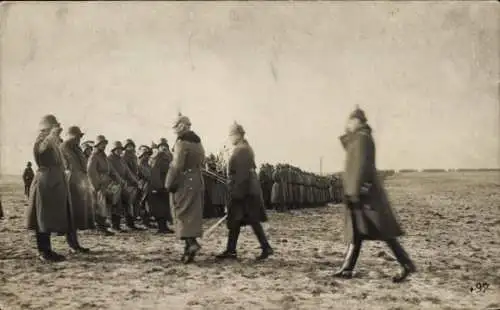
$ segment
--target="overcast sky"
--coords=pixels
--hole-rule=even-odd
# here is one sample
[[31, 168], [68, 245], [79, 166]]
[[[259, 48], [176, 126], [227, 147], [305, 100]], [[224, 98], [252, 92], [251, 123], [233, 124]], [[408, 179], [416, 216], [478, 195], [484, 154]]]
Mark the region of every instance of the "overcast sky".
[[87, 140], [104, 133], [110, 141], [132, 138], [140, 145], [164, 137], [173, 142], [172, 122], [179, 109], [192, 119], [193, 129], [201, 136], [207, 152], [220, 150], [225, 143], [230, 125], [235, 119], [245, 127], [259, 163], [287, 162], [307, 170], [318, 171], [322, 155], [324, 172], [341, 170], [345, 156], [337, 137], [342, 133], [347, 115], [357, 103], [366, 111], [377, 145], [377, 165], [381, 169], [420, 168], [499, 167], [499, 54], [499, 6], [493, 2], [403, 2], [246, 3], [217, 2], [99, 3], [16, 3], [2, 6], [1, 78], [1, 171], [10, 174], [21, 173], [27, 160], [32, 160], [32, 148], [40, 118], [47, 113], [54, 113], [64, 126], [79, 125], [87, 134]]

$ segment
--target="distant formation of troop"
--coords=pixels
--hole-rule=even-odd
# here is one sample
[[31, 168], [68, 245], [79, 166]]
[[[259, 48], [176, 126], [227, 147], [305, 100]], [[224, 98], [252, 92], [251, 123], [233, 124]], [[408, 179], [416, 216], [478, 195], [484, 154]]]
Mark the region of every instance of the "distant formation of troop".
[[[310, 172], [306, 172], [296, 167], [286, 164], [278, 164], [275, 166], [266, 163], [261, 165], [259, 171], [259, 179], [263, 195], [263, 198], [266, 209], [271, 209], [281, 212], [294, 209], [323, 206], [329, 203], [340, 203], [342, 200], [342, 186], [340, 178], [333, 176], [321, 176]], [[212, 173], [204, 175], [205, 185], [205, 201], [204, 218], [220, 217], [224, 215], [224, 206], [228, 198], [228, 190], [222, 180], [228, 177], [223, 165], [219, 162], [219, 158], [212, 154], [206, 160], [206, 170]], [[215, 173], [220, 178], [214, 178]]]

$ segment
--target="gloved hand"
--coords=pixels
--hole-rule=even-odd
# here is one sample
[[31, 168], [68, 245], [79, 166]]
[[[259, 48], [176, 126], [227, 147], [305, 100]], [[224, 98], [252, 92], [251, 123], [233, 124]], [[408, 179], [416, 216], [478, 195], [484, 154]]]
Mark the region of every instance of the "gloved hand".
[[361, 185], [360, 194], [361, 195], [363, 196], [368, 195], [372, 186], [372, 185], [373, 184], [369, 183], [366, 182]]

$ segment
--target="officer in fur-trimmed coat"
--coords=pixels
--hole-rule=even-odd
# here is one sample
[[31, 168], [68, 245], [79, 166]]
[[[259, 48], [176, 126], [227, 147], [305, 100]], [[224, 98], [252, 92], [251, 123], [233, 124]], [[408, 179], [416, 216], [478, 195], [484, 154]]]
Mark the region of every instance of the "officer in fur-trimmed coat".
[[256, 260], [263, 260], [273, 254], [273, 250], [270, 245], [265, 235], [261, 222], [267, 221], [267, 217], [260, 184], [256, 171], [255, 159], [253, 150], [245, 138], [245, 132], [242, 126], [235, 122], [231, 128], [230, 133], [230, 138], [234, 147], [233, 151], [228, 162], [228, 170], [230, 201], [228, 208], [227, 226], [229, 231], [226, 250], [217, 256], [218, 259], [237, 259], [236, 248], [241, 226], [250, 225], [252, 228], [260, 244], [262, 251]]
[[201, 248], [196, 239], [202, 236], [203, 209], [204, 199], [204, 185], [202, 171], [205, 159], [205, 151], [200, 138], [195, 132], [191, 130], [191, 120], [186, 116], [179, 114], [174, 124], [173, 128], [177, 135], [177, 139], [174, 148], [173, 160], [170, 166], [166, 179], [165, 186], [172, 196], [172, 209], [174, 217], [175, 231], [178, 238], [185, 241], [184, 253], [181, 260], [185, 263], [191, 263]]
[[411, 273], [416, 271], [415, 266], [397, 239], [403, 232], [393, 212], [382, 184], [378, 177], [375, 162], [375, 144], [364, 112], [358, 107], [349, 117], [346, 130], [347, 134], [339, 138], [346, 151], [346, 158], [343, 182], [345, 193], [346, 212], [345, 217], [345, 240], [349, 244], [343, 265], [340, 270], [335, 273], [335, 277], [351, 278], [356, 263], [364, 240], [381, 240], [386, 242], [396, 257], [402, 268], [400, 273], [393, 277], [393, 282], [401, 282]]

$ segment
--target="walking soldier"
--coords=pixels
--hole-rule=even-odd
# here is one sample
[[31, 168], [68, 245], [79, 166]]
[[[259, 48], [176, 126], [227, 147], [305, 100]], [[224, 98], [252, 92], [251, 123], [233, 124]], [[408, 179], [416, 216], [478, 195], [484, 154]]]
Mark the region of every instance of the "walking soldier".
[[237, 259], [236, 248], [241, 226], [250, 225], [252, 228], [260, 244], [262, 251], [261, 255], [256, 258], [262, 260], [273, 254], [273, 250], [269, 244], [262, 227], [261, 222], [267, 221], [267, 217], [265, 207], [263, 201], [262, 192], [256, 171], [255, 159], [253, 150], [245, 138], [245, 132], [242, 126], [235, 122], [230, 131], [230, 138], [234, 146], [234, 149], [228, 162], [228, 167], [230, 202], [228, 208], [227, 226], [229, 231], [226, 250], [217, 256], [218, 259]]
[[361, 109], [357, 108], [349, 117], [346, 130], [347, 134], [340, 138], [346, 152], [345, 172], [343, 177], [346, 205], [345, 228], [345, 240], [349, 243], [344, 262], [340, 270], [334, 274], [338, 277], [351, 278], [354, 267], [358, 258], [363, 240], [382, 240], [386, 242], [396, 257], [402, 268], [402, 272], [392, 278], [394, 282], [401, 282], [411, 273], [416, 271], [414, 264], [396, 238], [404, 234], [395, 217], [382, 184], [378, 177], [375, 162], [375, 146], [365, 114]]
[[202, 173], [202, 169], [205, 158], [205, 151], [199, 136], [191, 130], [191, 123], [188, 117], [179, 114], [174, 124], [173, 128], [178, 136], [174, 148], [173, 160], [166, 179], [166, 187], [172, 195], [173, 207], [173, 213], [175, 217], [175, 231], [178, 238], [185, 241], [185, 247], [182, 259], [184, 263], [189, 263], [193, 261], [197, 253], [201, 248], [196, 239], [202, 236], [203, 204], [204, 202], [204, 186]]

